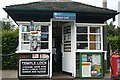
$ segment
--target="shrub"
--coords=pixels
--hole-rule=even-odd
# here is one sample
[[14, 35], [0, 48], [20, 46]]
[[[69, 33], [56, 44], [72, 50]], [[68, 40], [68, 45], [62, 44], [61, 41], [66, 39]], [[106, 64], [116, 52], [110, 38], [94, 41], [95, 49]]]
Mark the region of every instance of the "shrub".
[[2, 69], [17, 69], [17, 54], [15, 52], [18, 45], [18, 30], [12, 31], [14, 30], [3, 30], [2, 33]]

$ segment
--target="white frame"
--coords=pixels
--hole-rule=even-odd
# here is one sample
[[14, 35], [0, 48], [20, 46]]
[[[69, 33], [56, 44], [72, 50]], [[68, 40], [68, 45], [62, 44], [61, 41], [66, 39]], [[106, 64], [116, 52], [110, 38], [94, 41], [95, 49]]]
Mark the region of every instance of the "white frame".
[[[72, 26], [71, 29], [71, 52], [64, 52], [69, 54], [72, 56], [72, 60], [73, 59], [71, 63], [74, 63], [70, 65], [73, 67], [72, 68], [72, 70], [70, 71], [66, 71], [73, 74], [71, 75], [74, 77], [76, 77], [76, 57], [75, 50], [76, 48], [75, 43], [76, 43], [75, 36], [75, 32], [76, 34], [75, 29], [76, 31], [75, 27], [76, 29], [75, 24], [75, 20], [57, 20], [51, 19], [52, 22], [55, 21], [68, 22], [70, 22], [66, 24], [61, 27], [71, 24], [69, 23], [73, 23], [74, 24], [70, 26]], [[64, 53], [63, 54], [64, 50], [63, 47], [64, 49], [63, 44], [63, 42], [61, 46], [61, 47], [63, 55], [61, 56], [64, 57]], [[64, 41], [63, 38], [64, 40], [63, 36], [62, 37], [62, 42]], [[63, 27], [62, 29], [62, 35], [63, 35]], [[51, 22], [51, 24], [52, 24], [52, 23]], [[63, 69], [63, 71], [64, 71], [64, 70]]]
[[[87, 34], [88, 36], [88, 49], [77, 49], [77, 48], [76, 46], [76, 50], [77, 52], [84, 51], [90, 51], [88, 52], [93, 51], [103, 51], [103, 26], [105, 26], [105, 24], [100, 24], [86, 23], [76, 23], [75, 25], [76, 29], [74, 30], [77, 30], [77, 26], [81, 26], [82, 27], [86, 26], [88, 30]], [[93, 33], [94, 34], [100, 34], [101, 36], [101, 49], [99, 50], [90, 50], [90, 39], [89, 41], [90, 35], [88, 34], [93, 34], [91, 33], [90, 32], [90, 27], [100, 27], [101, 31], [100, 33]], [[76, 38], [75, 36], [76, 41], [75, 39], [76, 43], [75, 44], [77, 47], [77, 43], [76, 45], [77, 41], [77, 38], [76, 40], [77, 36], [77, 31], [75, 34]]]
[[[101, 43], [103, 39], [101, 35], [102, 35], [102, 31], [101, 27], [103, 26], [95, 25], [90, 25], [92, 26], [88, 26], [89, 34], [88, 32], [89, 38], [90, 40], [90, 35], [100, 35], [101, 41], [97, 42], [98, 41], [90, 41], [89, 39], [89, 44], [88, 42], [89, 46], [88, 50], [90, 50], [90, 43], [99, 43], [101, 44], [100, 47], [101, 49], [99, 50], [102, 50], [102, 44], [103, 43]], [[100, 33], [90, 33], [90, 28], [92, 27], [96, 27], [100, 28]], [[97, 45], [98, 44], [96, 44], [96, 45]], [[96, 50], [97, 50], [97, 49], [96, 48]]]
[[[77, 39], [76, 39], [76, 44], [78, 43], [87, 43], [88, 45], [90, 45], [88, 44], [89, 43], [89, 35], [88, 34], [89, 34], [89, 27], [85, 25], [85, 26], [81, 26], [81, 25], [79, 27], [86, 27], [87, 28], [87, 33], [77, 33], [77, 31], [76, 32], [75, 34], [76, 34], [75, 36], [76, 36], [76, 38], [77, 38], [77, 34], [80, 34], [81, 35], [81, 34], [87, 35], [88, 36], [88, 40], [87, 41], [77, 41]], [[79, 49], [79, 50], [87, 50], [87, 49]], [[76, 30], [77, 30], [77, 26], [76, 26]], [[88, 49], [89, 49], [89, 46], [88, 46]], [[76, 49], [78, 48], [76, 47]], [[76, 45], [77, 46], [77, 45]]]
[[[25, 22], [21, 21], [17, 21], [17, 23], [19, 26], [19, 50], [15, 52], [18, 53], [32, 53], [37, 52], [38, 53], [47, 52], [47, 53], [51, 51], [50, 48], [51, 43], [50, 42], [51, 38], [50, 40], [51, 29], [50, 31], [51, 26], [50, 28], [51, 24], [50, 22], [34, 22], [34, 24], [39, 25], [47, 25], [49, 30], [49, 34], [48, 32], [49, 36], [49, 41], [45, 41], [48, 42], [48, 49], [42, 49], [39, 51], [35, 51], [25, 50], [21, 50], [22, 42], [24, 42], [20, 39], [22, 39], [22, 33], [31, 33], [29, 32], [22, 32], [22, 25], [30, 25], [30, 22], [26, 21], [27, 22], [23, 21]], [[44, 40], [43, 42], [45, 42]], [[24, 45], [26, 45], [25, 43]], [[27, 45], [29, 45], [28, 43]]]

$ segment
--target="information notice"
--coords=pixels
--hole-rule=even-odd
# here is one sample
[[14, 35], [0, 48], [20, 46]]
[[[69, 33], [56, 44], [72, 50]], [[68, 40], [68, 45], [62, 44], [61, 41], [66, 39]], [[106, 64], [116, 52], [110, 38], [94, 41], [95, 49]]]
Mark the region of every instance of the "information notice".
[[19, 65], [20, 63], [20, 74], [23, 75], [48, 75], [48, 66], [49, 68], [48, 63], [48, 59], [35, 59], [37, 60], [33, 59], [35, 60], [29, 59], [31, 60], [26, 60], [22, 59], [22, 61], [21, 59]]

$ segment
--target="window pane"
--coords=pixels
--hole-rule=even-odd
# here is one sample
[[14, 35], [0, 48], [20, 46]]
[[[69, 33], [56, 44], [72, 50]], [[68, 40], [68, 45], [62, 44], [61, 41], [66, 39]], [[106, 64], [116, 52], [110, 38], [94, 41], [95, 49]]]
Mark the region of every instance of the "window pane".
[[87, 33], [87, 27], [77, 27], [77, 33]]
[[71, 52], [71, 44], [66, 44], [68, 45], [64, 44], [64, 52]]
[[22, 32], [28, 32], [29, 30], [28, 31], [28, 26], [24, 26], [26, 25], [22, 26]]
[[88, 39], [87, 38], [87, 34], [78, 34], [77, 37], [77, 41], [87, 41]]
[[68, 27], [64, 27], [64, 34], [65, 34], [71, 33], [71, 26], [66, 26]]
[[41, 32], [48, 32], [48, 26], [41, 26]]
[[22, 40], [25, 41], [29, 41], [29, 37], [30, 35], [28, 33], [24, 33], [24, 35], [22, 32]]
[[43, 42], [45, 43], [41, 43], [41, 49], [48, 49], [48, 42]]
[[77, 43], [77, 49], [88, 49], [88, 43]]
[[100, 32], [100, 27], [90, 27], [90, 33], [100, 33], [101, 31]]
[[100, 50], [101, 48], [101, 43], [90, 43], [90, 50]]
[[90, 50], [96, 50], [96, 44], [94, 43], [90, 43]]
[[47, 35], [49, 34], [41, 34], [41, 41], [48, 41], [49, 36]]
[[24, 44], [21, 45], [21, 50], [30, 50], [30, 45]]
[[99, 34], [100, 35], [96, 34], [90, 34], [90, 41], [101, 41], [101, 35]]
[[97, 43], [96, 46], [96, 50], [101, 50], [101, 43]]

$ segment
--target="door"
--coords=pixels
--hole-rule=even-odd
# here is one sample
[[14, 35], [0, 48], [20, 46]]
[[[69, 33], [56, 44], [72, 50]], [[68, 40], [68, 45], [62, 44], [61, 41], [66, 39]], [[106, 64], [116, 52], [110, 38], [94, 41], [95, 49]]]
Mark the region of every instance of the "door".
[[62, 71], [63, 71], [67, 72], [72, 73], [72, 66], [71, 63], [72, 65], [72, 60], [71, 47], [71, 33], [72, 29], [71, 31], [72, 27], [71, 29], [72, 26], [72, 22], [67, 22], [69, 23], [64, 23], [62, 27]]

